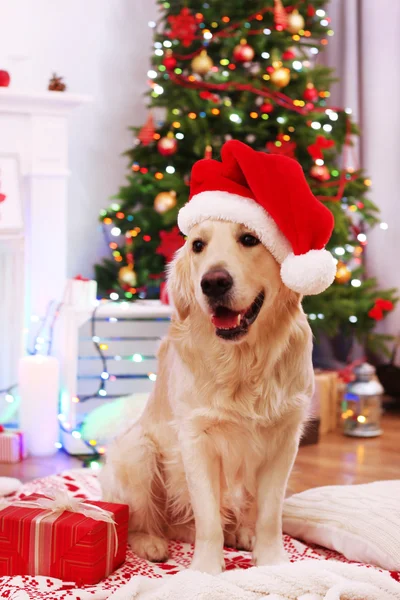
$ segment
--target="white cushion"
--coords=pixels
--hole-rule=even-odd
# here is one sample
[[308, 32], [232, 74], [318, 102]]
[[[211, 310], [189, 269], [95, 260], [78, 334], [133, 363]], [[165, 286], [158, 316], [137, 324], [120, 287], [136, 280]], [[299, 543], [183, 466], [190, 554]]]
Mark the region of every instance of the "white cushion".
[[382, 481], [367, 484], [347, 486], [329, 486], [311, 489], [288, 498], [284, 503], [283, 526], [284, 532], [296, 538], [340, 552], [349, 560], [375, 565], [387, 570], [400, 571], [400, 480]]

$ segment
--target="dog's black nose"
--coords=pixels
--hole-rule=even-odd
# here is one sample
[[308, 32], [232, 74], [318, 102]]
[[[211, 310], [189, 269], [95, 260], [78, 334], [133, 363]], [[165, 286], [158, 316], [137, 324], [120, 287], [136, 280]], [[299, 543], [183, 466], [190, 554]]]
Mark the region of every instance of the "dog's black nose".
[[216, 298], [222, 296], [226, 293], [232, 288], [233, 284], [233, 280], [230, 274], [224, 269], [218, 269], [216, 270], [212, 270], [206, 273], [203, 277], [201, 281], [201, 286], [203, 293], [207, 296], [212, 298]]

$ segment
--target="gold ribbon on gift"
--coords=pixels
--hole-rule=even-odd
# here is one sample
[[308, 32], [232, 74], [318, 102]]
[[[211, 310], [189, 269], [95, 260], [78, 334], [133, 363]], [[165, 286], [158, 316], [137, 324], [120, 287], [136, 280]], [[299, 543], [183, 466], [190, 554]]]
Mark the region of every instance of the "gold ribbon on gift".
[[[40, 497], [33, 500], [10, 500], [0, 499], [0, 511], [9, 508], [25, 508], [40, 509], [46, 511], [36, 516], [32, 521], [29, 558], [29, 562], [33, 574], [45, 575], [51, 566], [43, 563], [43, 559], [50, 556], [47, 545], [50, 539], [51, 526], [58, 517], [66, 511], [81, 514], [89, 518], [107, 523], [108, 528], [107, 561], [107, 577], [112, 571], [112, 557], [117, 554], [118, 546], [118, 536], [113, 513], [102, 508], [73, 497], [67, 492], [63, 490], [58, 490], [52, 496]], [[46, 550], [43, 554], [43, 545], [47, 546]], [[112, 554], [112, 545], [114, 550]]]

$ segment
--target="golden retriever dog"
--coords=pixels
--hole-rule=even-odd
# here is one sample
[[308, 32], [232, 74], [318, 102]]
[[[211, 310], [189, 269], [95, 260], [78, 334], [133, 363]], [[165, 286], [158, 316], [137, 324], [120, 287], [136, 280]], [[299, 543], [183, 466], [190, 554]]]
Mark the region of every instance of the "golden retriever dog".
[[251, 551], [255, 565], [275, 564], [286, 560], [282, 539], [282, 509], [287, 483], [296, 455], [313, 388], [313, 372], [311, 360], [312, 336], [297, 293], [290, 290], [282, 283], [279, 264], [252, 231], [240, 224], [217, 220], [205, 220], [191, 229], [185, 244], [177, 254], [169, 270], [169, 289], [175, 309], [168, 336], [163, 340], [159, 352], [159, 371], [154, 390], [141, 417], [111, 445], [101, 477], [104, 500], [127, 503], [130, 507], [130, 544], [135, 553], [154, 562], [168, 559], [168, 539], [176, 538], [196, 543], [191, 569], [216, 574], [224, 568], [223, 544]]

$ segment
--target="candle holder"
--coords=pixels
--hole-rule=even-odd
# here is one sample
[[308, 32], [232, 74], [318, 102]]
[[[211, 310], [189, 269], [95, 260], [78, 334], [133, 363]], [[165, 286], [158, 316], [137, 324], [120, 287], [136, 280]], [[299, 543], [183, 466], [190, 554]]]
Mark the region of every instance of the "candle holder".
[[382, 434], [381, 423], [383, 388], [375, 376], [375, 368], [371, 365], [367, 363], [363, 363], [354, 369], [356, 379], [347, 385], [342, 404], [342, 411], [343, 431], [345, 435], [356, 437], [375, 437]]

